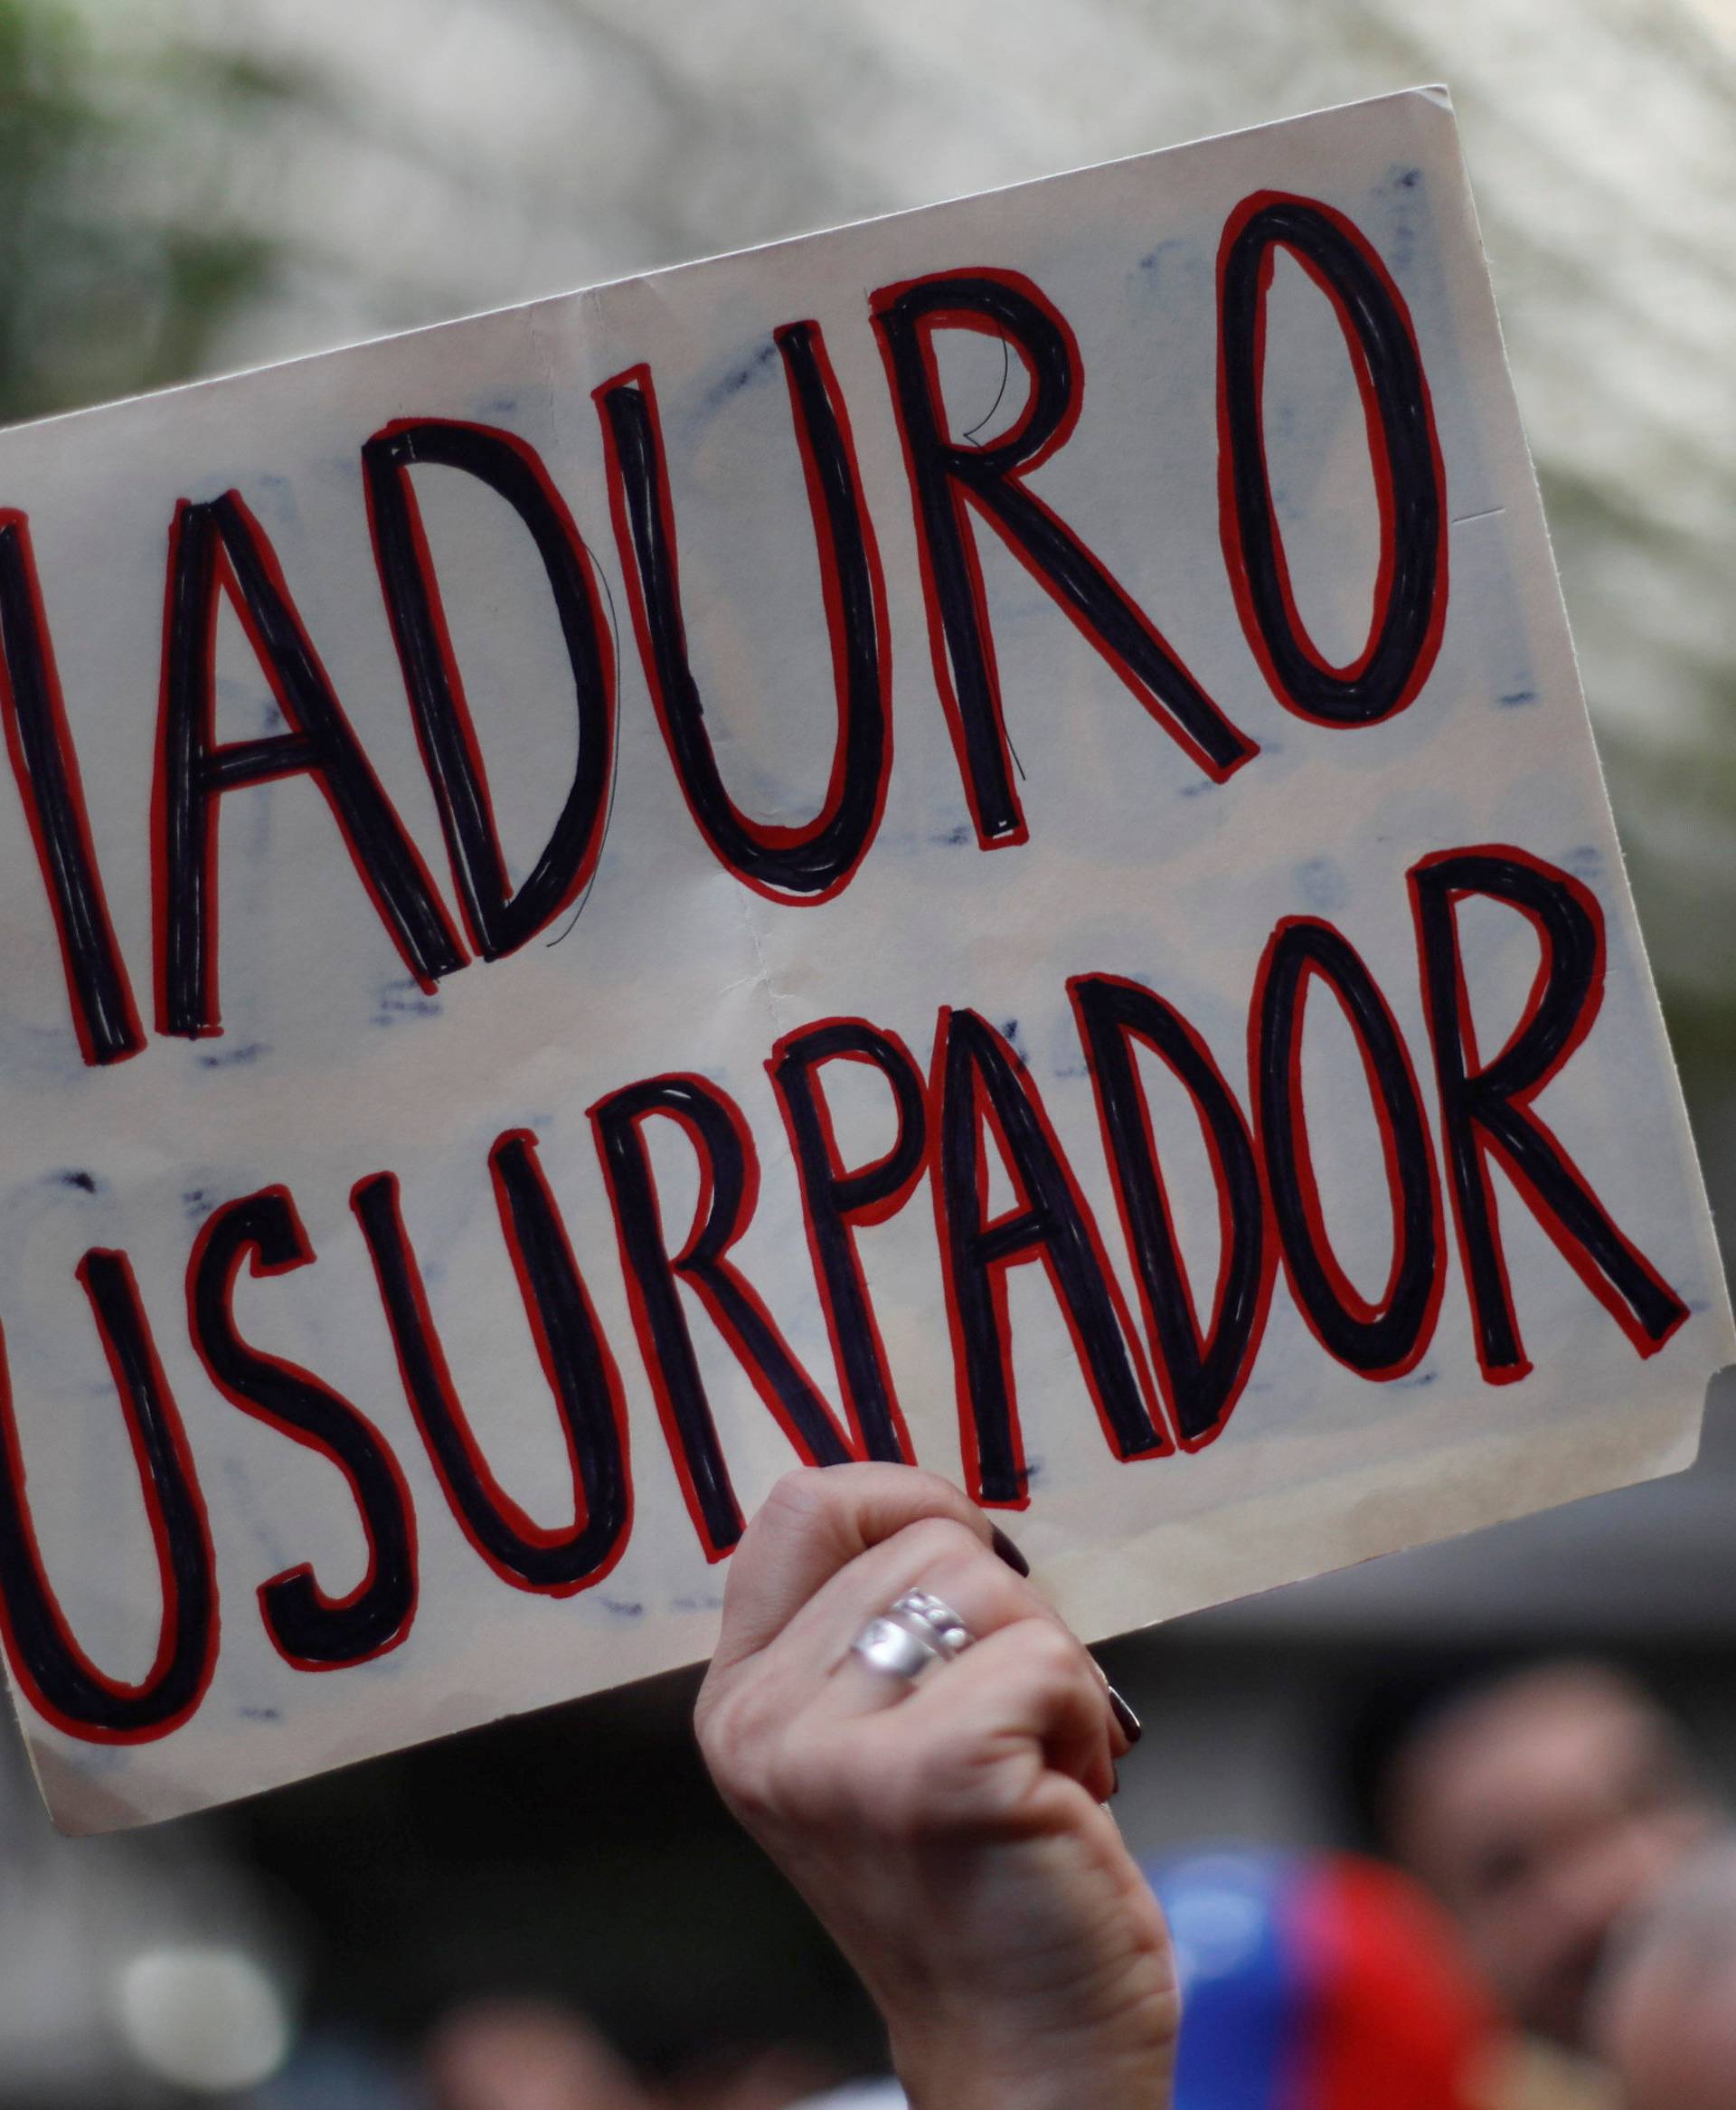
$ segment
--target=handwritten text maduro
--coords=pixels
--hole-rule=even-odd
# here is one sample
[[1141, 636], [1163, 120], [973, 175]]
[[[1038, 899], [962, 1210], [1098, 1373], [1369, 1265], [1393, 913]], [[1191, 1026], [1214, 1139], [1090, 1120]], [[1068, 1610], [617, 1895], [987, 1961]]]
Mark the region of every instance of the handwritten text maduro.
[[[323, 792], [360, 878], [356, 911], [378, 915], [412, 975], [428, 990], [470, 962], [511, 955], [569, 907], [594, 874], [607, 824], [618, 728], [612, 639], [589, 553], [540, 458], [520, 435], [468, 421], [393, 420], [361, 447], [362, 481], [382, 590], [452, 870], [464, 935], [353, 730], [265, 532], [238, 491], [176, 506], [170, 524], [151, 836], [156, 1030], [193, 1038], [220, 1033], [218, 810], [237, 789], [305, 774]], [[1448, 601], [1447, 522], [1442, 467], [1420, 355], [1403, 301], [1371, 245], [1344, 215], [1305, 200], [1260, 193], [1231, 213], [1220, 247], [1219, 420], [1221, 541], [1243, 630], [1279, 702], [1315, 725], [1345, 730], [1386, 721], [1414, 701], [1436, 659]], [[1014, 272], [980, 269], [887, 286], [871, 297], [912, 493], [934, 668], [978, 844], [987, 849], [1025, 841], [975, 536], [980, 522], [999, 535], [1191, 762], [1222, 783], [1258, 753], [1088, 545], [1024, 481], [1070, 440], [1082, 402], [1083, 371], [1073, 331], [1035, 286]], [[837, 723], [834, 762], [822, 810], [804, 827], [757, 822], [725, 789], [686, 648], [675, 525], [651, 369], [636, 365], [593, 391], [606, 449], [609, 504], [639, 651], [670, 758], [695, 824], [723, 866], [767, 898], [795, 906], [830, 899], [849, 885], [872, 845], [882, 814], [892, 752], [887, 594], [845, 411], [817, 323], [797, 320], [775, 330], [804, 467], [832, 653]], [[463, 471], [494, 492], [522, 521], [552, 596], [571, 676], [577, 733], [575, 771], [554, 827], [520, 885], [511, 885], [411, 472], [420, 463]], [[1267, 289], [1279, 249], [1293, 255], [1333, 304], [1362, 393], [1382, 535], [1367, 645], [1352, 664], [1329, 666], [1309, 639], [1292, 594], [1265, 462], [1261, 402]], [[114, 936], [61, 699], [26, 516], [0, 510], [0, 715], [61, 942], [73, 1024], [87, 1063], [122, 1062], [146, 1046], [132, 981]], [[1029, 391], [1012, 430], [986, 446], [952, 438], [938, 369], [936, 336], [962, 329], [995, 336], [1024, 365]], [[288, 730], [241, 742], [215, 735], [218, 610], [225, 597], [241, 619]]]

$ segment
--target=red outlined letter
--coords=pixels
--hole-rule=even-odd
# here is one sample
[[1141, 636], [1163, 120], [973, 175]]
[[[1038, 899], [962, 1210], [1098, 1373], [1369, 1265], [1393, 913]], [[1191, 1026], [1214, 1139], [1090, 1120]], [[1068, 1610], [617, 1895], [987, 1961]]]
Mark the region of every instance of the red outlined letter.
[[504, 1236], [565, 1441], [573, 1490], [574, 1520], [571, 1525], [542, 1527], [502, 1488], [484, 1454], [457, 1392], [430, 1311], [422, 1275], [404, 1230], [396, 1175], [383, 1172], [357, 1182], [350, 1200], [367, 1244], [411, 1408], [453, 1515], [476, 1550], [505, 1581], [529, 1592], [565, 1597], [603, 1580], [624, 1552], [633, 1515], [627, 1426], [619, 1377], [537, 1158], [535, 1137], [528, 1131], [508, 1131], [495, 1141], [488, 1162]]
[[[363, 884], [411, 974], [426, 990], [465, 964], [465, 955], [420, 856], [373, 773], [301, 622], [266, 535], [236, 491], [212, 501], [179, 503], [171, 535], [158, 760], [154, 798], [153, 868], [157, 947], [158, 1030], [194, 1038], [221, 1033], [217, 932], [217, 816], [223, 792], [297, 773], [311, 773], [331, 809]], [[291, 732], [220, 744], [214, 735], [216, 623], [220, 591], [234, 605]]]
[[891, 653], [885, 588], [873, 525], [866, 508], [846, 412], [817, 323], [799, 320], [773, 332], [784, 364], [820, 565], [839, 724], [830, 781], [819, 816], [803, 826], [760, 823], [741, 811], [723, 783], [689, 659], [680, 594], [676, 534], [658, 410], [649, 366], [638, 364], [594, 391], [605, 438], [612, 516], [646, 678], [678, 781], [698, 827], [719, 860], [758, 892], [783, 903], [823, 903], [847, 886], [880, 824], [892, 759]]
[[418, 1595], [414, 1512], [398, 1460], [378, 1430], [352, 1405], [299, 1366], [250, 1347], [236, 1330], [233, 1294], [243, 1263], [256, 1279], [278, 1276], [314, 1262], [315, 1254], [288, 1189], [276, 1186], [226, 1204], [210, 1216], [194, 1243], [185, 1285], [193, 1344], [214, 1385], [234, 1406], [331, 1462], [344, 1475], [370, 1552], [365, 1572], [354, 1589], [338, 1597], [321, 1588], [309, 1563], [301, 1562], [260, 1585], [258, 1593], [263, 1622], [273, 1645], [295, 1668], [318, 1672], [369, 1660], [395, 1648], [410, 1632]]
[[[1427, 382], [1408, 308], [1377, 253], [1350, 219], [1314, 201], [1263, 191], [1243, 200], [1226, 222], [1219, 254], [1220, 358], [1219, 363], [1220, 518], [1224, 557], [1245, 635], [1278, 702], [1303, 718], [1336, 728], [1377, 723], [1405, 708], [1420, 691], [1437, 656], [1448, 607], [1448, 528], [1444, 473]], [[1333, 304], [1361, 392], [1381, 523], [1381, 550], [1369, 634], [1362, 654], [1344, 667], [1327, 663], [1309, 637], [1295, 601], [1266, 465], [1262, 403], [1268, 291], [1278, 247], [1286, 248]]]
[[127, 970], [116, 943], [94, 850], [25, 515], [18, 510], [0, 510], [0, 710], [9, 754], [60, 939], [73, 1025], [87, 1064], [112, 1064], [138, 1053], [145, 1044]]
[[[526, 441], [505, 431], [456, 421], [406, 419], [387, 425], [361, 449], [376, 564], [471, 941], [485, 959], [495, 960], [521, 947], [576, 899], [594, 874], [603, 838], [613, 767], [616, 705], [613, 651], [588, 552], [541, 459]], [[492, 488], [519, 515], [541, 558], [562, 631], [573, 680], [578, 741], [574, 777], [555, 827], [533, 869], [514, 893], [508, 880], [486, 775], [410, 469], [419, 462], [461, 469]]]
[[[855, 1241], [857, 1227], [883, 1222], [902, 1208], [927, 1164], [926, 1098], [922, 1074], [901, 1040], [859, 1018], [824, 1019], [777, 1041], [769, 1065], [800, 1181], [808, 1244], [853, 1430], [863, 1457], [908, 1463], [915, 1455], [895, 1392]], [[872, 1163], [853, 1169], [844, 1166], [820, 1074], [828, 1062], [853, 1061], [882, 1075], [892, 1095], [898, 1126], [890, 1148]]]
[[[1068, 1329], [1111, 1453], [1122, 1460], [1165, 1454], [1174, 1449], [1120, 1291], [1092, 1216], [1051, 1126], [1033, 1081], [1010, 1044], [975, 1011], [941, 1009], [930, 1076], [937, 1140], [936, 1210], [954, 1353], [967, 1490], [984, 1505], [1024, 1508], [1030, 1497], [1013, 1368], [1005, 1277], [1009, 1267], [1040, 1258]], [[994, 1219], [988, 1214], [989, 1165], [981, 1145], [988, 1132], [1019, 1197], [1015, 1207]]]
[[[1487, 1383], [1521, 1380], [1532, 1368], [1520, 1337], [1486, 1160], [1492, 1151], [1543, 1229], [1643, 1358], [1656, 1353], [1689, 1315], [1686, 1305], [1615, 1225], [1562, 1146], [1533, 1109], [1533, 1102], [1589, 1033], [1601, 1003], [1605, 967], [1604, 920], [1595, 896], [1576, 877], [1519, 849], [1496, 844], [1441, 852], [1420, 861], [1409, 874], [1460, 1252], [1471, 1298], [1478, 1358]], [[1501, 902], [1525, 916], [1538, 933], [1540, 961], [1524, 1013], [1499, 1053], [1488, 1063], [1479, 1061], [1458, 927], [1458, 903], [1473, 894]]]
[[[608, 1181], [635, 1324], [668, 1445], [697, 1532], [710, 1561], [730, 1553], [744, 1528], [678, 1291], [684, 1281], [698, 1293], [712, 1320], [805, 1464], [845, 1462], [858, 1454], [782, 1336], [760, 1296], [727, 1254], [747, 1228], [757, 1204], [760, 1169], [746, 1119], [731, 1098], [703, 1077], [675, 1074], [646, 1079], [607, 1096], [590, 1110], [599, 1152]], [[693, 1228], [680, 1251], [671, 1254], [642, 1124], [657, 1116], [679, 1124], [694, 1150], [702, 1176]]]
[[92, 1308], [134, 1452], [156, 1556], [162, 1604], [158, 1649], [145, 1679], [132, 1686], [101, 1672], [71, 1634], [43, 1566], [29, 1503], [16, 1416], [0, 1342], [0, 1632], [18, 1685], [38, 1712], [69, 1736], [96, 1744], [134, 1744], [165, 1736], [193, 1716], [209, 1686], [219, 1647], [220, 1618], [212, 1541], [206, 1511], [183, 1426], [158, 1358], [128, 1260], [122, 1253], [92, 1249], [76, 1271]]
[[[1140, 1300], [1162, 1386], [1184, 1448], [1200, 1450], [1222, 1432], [1251, 1371], [1264, 1330], [1275, 1269], [1256, 1154], [1246, 1118], [1202, 1037], [1174, 1007], [1140, 984], [1104, 974], [1072, 977], [1068, 987], [1088, 1064], [1123, 1230], [1135, 1261]], [[1210, 1324], [1202, 1328], [1184, 1267], [1134, 1052], [1137, 1042], [1158, 1055], [1187, 1091], [1201, 1125], [1218, 1192], [1220, 1260]]]
[[[1340, 932], [1326, 921], [1293, 916], [1278, 923], [1261, 960], [1250, 1014], [1249, 1046], [1260, 1140], [1289, 1287], [1304, 1320], [1328, 1353], [1364, 1377], [1387, 1380], [1410, 1370], [1427, 1349], [1437, 1320], [1446, 1272], [1438, 1169], [1411, 1060], [1392, 1015], [1365, 964]], [[1391, 1203], [1392, 1253], [1387, 1282], [1377, 1301], [1363, 1298], [1338, 1263], [1325, 1221], [1312, 1160], [1302, 1080], [1302, 1051], [1307, 995], [1316, 977], [1331, 991], [1355, 1038], [1382, 1138], [1383, 1172]]]
[[[936, 683], [947, 716], [980, 847], [1024, 842], [1028, 832], [1013, 777], [991, 623], [968, 508], [974, 506], [1154, 718], [1212, 780], [1221, 782], [1259, 752], [1197, 685], [1156, 627], [1069, 526], [1027, 487], [1026, 479], [1068, 441], [1083, 396], [1079, 344], [1064, 318], [1030, 280], [1014, 272], [984, 270], [889, 285], [872, 295], [872, 308], [897, 412], [913, 500]], [[965, 328], [999, 338], [1024, 366], [1029, 400], [1012, 431], [985, 446], [952, 440], [933, 342], [938, 331]]]

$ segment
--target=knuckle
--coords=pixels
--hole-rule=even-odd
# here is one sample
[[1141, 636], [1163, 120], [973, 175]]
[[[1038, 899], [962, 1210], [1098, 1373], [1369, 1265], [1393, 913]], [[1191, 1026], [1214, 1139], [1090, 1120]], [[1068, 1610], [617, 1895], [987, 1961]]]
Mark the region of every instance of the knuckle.
[[762, 1507], [761, 1517], [775, 1525], [780, 1522], [804, 1528], [816, 1518], [826, 1512], [832, 1505], [833, 1494], [826, 1481], [826, 1468], [798, 1467], [787, 1471], [775, 1482]]
[[1043, 1661], [1072, 1676], [1079, 1674], [1082, 1668], [1082, 1652], [1080, 1645], [1069, 1630], [1054, 1618], [1038, 1616], [1031, 1621], [1031, 1645], [1038, 1651]]
[[827, 1747], [789, 1717], [771, 1695], [750, 1689], [726, 1697], [701, 1727], [702, 1750], [720, 1794], [750, 1831], [762, 1834], [782, 1833], [791, 1826], [808, 1832], [833, 1828], [848, 1818], [857, 1795], [855, 1773], [847, 1752]]
[[947, 1517], [929, 1517], [907, 1527], [902, 1538], [915, 1568], [925, 1574], [942, 1567], [955, 1568], [980, 1557], [992, 1558], [967, 1523]]
[[715, 1784], [724, 1803], [748, 1830], [760, 1835], [778, 1818], [779, 1805], [767, 1764], [743, 1761], [714, 1774]]
[[968, 1532], [953, 1541], [925, 1568], [925, 1582], [944, 1602], [957, 1606], [977, 1635], [1033, 1615], [1033, 1603], [1028, 1588]]
[[1021, 1623], [1018, 1639], [1021, 1661], [1026, 1675], [1037, 1681], [1044, 1691], [1059, 1698], [1082, 1688], [1086, 1675], [1081, 1647], [1070, 1632], [1054, 1620], [1034, 1617]]
[[962, 1506], [968, 1500], [953, 1483], [939, 1475], [922, 1468], [913, 1466], [903, 1469], [910, 1476], [906, 1483], [934, 1513], [957, 1518]]

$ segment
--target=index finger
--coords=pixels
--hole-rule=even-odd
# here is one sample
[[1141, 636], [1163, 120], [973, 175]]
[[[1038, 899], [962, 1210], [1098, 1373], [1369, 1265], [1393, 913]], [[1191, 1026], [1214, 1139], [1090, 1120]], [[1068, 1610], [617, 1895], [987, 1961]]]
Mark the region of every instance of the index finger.
[[862, 1553], [925, 1518], [945, 1518], [967, 1526], [986, 1546], [995, 1547], [1001, 1536], [963, 1492], [941, 1477], [916, 1467], [879, 1463], [851, 1463], [795, 1470], [782, 1477], [750, 1524], [731, 1562], [714, 1668], [728, 1668], [763, 1649], [829, 1578]]

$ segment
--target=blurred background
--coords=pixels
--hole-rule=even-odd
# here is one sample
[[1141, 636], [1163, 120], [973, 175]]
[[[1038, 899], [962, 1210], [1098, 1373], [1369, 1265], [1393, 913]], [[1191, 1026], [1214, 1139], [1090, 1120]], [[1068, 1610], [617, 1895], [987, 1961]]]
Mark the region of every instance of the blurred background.
[[[1453, 87], [1590, 699], [1715, 1205], [1736, 1222], [1736, 0], [0, 0], [0, 419], [25, 418], [1433, 80]], [[874, 2024], [842, 1965], [713, 1804], [685, 1729], [693, 1681], [678, 1678], [377, 1764], [145, 1838], [68, 1844], [49, 1836], [7, 1727], [0, 1753], [0, 2105], [408, 2103], [418, 2045], [452, 2002], [483, 1993], [543, 1994], [587, 2010], [650, 2072], [772, 2039], [812, 2046], [816, 2074], [873, 2064]], [[1595, 1650], [1632, 1662], [1677, 1710], [1736, 1793], [1736, 1400], [1726, 1390], [1694, 1473], [1116, 1643], [1104, 1661], [1151, 1727], [1122, 1801], [1123, 1825], [1140, 1850], [1220, 1834], [1303, 1844], [1337, 1837], [1335, 1697], [1405, 1652], [1461, 1642]]]

